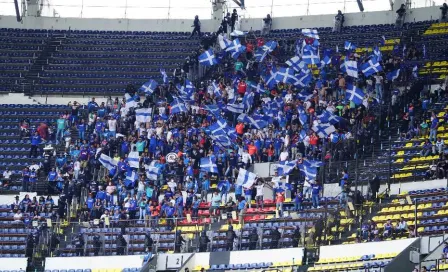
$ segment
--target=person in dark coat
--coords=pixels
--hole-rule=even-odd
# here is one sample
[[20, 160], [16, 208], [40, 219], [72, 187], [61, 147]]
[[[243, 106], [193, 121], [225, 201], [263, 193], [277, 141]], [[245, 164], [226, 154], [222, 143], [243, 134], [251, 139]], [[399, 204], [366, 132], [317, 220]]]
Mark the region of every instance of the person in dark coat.
[[253, 228], [252, 231], [249, 236], [249, 250], [255, 250], [256, 248], [259, 236], [258, 237], [257, 229], [255, 228]]
[[233, 229], [233, 227], [234, 226], [230, 225], [226, 234], [226, 250], [229, 251], [233, 250], [233, 246], [235, 238], [236, 238], [236, 234]]
[[194, 36], [196, 33], [200, 38], [201, 34], [201, 29], [200, 31], [201, 25], [198, 15], [196, 15], [193, 23], [192, 27], [194, 27], [194, 28], [191, 34], [190, 38]]
[[281, 237], [281, 233], [279, 231], [277, 227], [275, 227], [271, 232], [271, 247], [269, 248], [273, 249], [278, 248], [280, 239]]
[[145, 235], [145, 247], [147, 252], [152, 252], [153, 244], [153, 240], [151, 236], [150, 232], [147, 232]]
[[204, 232], [203, 230], [199, 239], [199, 252], [206, 252], [207, 250], [208, 242], [209, 244], [210, 240], [206, 234], [206, 233], [205, 229]]
[[296, 227], [293, 234], [292, 243], [293, 247], [298, 247], [299, 244], [301, 239], [301, 233], [300, 228], [301, 227], [297, 226]]
[[181, 251], [181, 247], [184, 242], [185, 244], [185, 241], [182, 236], [180, 230], [178, 230], [177, 232], [176, 230], [175, 243], [175, 253], [180, 253]]

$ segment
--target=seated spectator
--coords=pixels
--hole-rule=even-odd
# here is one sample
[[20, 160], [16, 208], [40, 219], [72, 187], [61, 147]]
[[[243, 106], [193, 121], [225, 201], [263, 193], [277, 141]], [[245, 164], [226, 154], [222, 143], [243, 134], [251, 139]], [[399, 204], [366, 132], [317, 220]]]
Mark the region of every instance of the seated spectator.
[[389, 238], [392, 237], [393, 233], [393, 228], [394, 228], [392, 224], [390, 218], [384, 225], [383, 237], [385, 238]]
[[396, 231], [397, 235], [402, 235], [408, 231], [408, 228], [407, 223], [403, 217], [401, 217], [401, 220], [397, 220], [397, 224]]
[[13, 218], [15, 223], [21, 223], [23, 218], [23, 214], [22, 214], [21, 210], [17, 210], [14, 215]]
[[433, 147], [432, 143], [428, 140], [427, 139], [423, 146], [423, 148], [420, 154], [421, 156], [426, 157], [430, 155]]
[[9, 169], [10, 168], [6, 168], [6, 169], [3, 173], [3, 177], [1, 182], [0, 183], [1, 186], [4, 187], [8, 187], [9, 183], [10, 185], [12, 173]]

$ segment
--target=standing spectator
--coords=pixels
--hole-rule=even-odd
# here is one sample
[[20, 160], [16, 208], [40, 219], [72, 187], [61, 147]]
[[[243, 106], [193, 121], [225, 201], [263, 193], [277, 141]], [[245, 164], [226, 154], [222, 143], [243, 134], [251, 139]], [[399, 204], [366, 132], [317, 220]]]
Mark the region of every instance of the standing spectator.
[[263, 23], [262, 34], [263, 36], [268, 35], [269, 35], [272, 25], [272, 19], [270, 15], [271, 14], [267, 14], [266, 18], [263, 19]]
[[275, 198], [276, 204], [276, 209], [278, 212], [278, 216], [281, 217], [283, 216], [283, 206], [285, 199], [285, 193], [283, 190], [282, 192], [278, 191], [276, 195], [276, 200]]
[[255, 185], [256, 191], [256, 203], [257, 209], [258, 209], [262, 210], [264, 207], [264, 184], [260, 181], [259, 180], [256, 186]]
[[430, 133], [429, 137], [429, 141], [434, 142], [432, 141], [436, 141], [437, 137], [438, 121], [438, 120], [437, 116], [433, 113], [432, 112], [431, 120]]
[[61, 142], [62, 143], [63, 138], [66, 127], [66, 119], [63, 118], [63, 116], [59, 116], [61, 117], [56, 121], [57, 125], [57, 129], [56, 138], [57, 142]]
[[41, 142], [42, 140], [37, 131], [36, 131], [32, 137], [31, 135], [31, 146], [30, 153], [29, 157], [33, 157], [32, 156], [36, 158], [38, 153], [38, 146]]
[[231, 28], [231, 32], [233, 32], [235, 29], [235, 25], [238, 20], [238, 16], [237, 11], [236, 9], [233, 9], [233, 12], [232, 12], [230, 24]]
[[202, 36], [201, 33], [201, 29], [200, 31], [201, 25], [198, 15], [196, 15], [193, 23], [192, 27], [194, 27], [194, 28], [191, 34], [190, 38], [194, 36], [196, 33], [199, 37]]
[[314, 208], [320, 208], [319, 198], [321, 193], [322, 188], [318, 181], [316, 181], [314, 185], [312, 187], [312, 204]]

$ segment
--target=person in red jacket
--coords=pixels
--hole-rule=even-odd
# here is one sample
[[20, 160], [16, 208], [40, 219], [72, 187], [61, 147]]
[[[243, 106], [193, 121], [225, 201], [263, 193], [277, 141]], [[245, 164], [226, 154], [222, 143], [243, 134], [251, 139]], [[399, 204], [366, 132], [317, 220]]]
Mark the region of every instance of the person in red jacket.
[[238, 87], [238, 95], [239, 93], [242, 97], [245, 93], [247, 88], [247, 85], [244, 79], [243, 79], [239, 82]]

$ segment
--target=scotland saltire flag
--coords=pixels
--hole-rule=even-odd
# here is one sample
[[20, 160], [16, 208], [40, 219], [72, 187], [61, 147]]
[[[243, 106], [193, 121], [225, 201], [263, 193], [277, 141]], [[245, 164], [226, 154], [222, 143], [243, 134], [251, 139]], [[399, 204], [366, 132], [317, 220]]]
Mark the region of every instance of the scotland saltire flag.
[[279, 176], [282, 176], [290, 174], [292, 170], [296, 167], [297, 163], [297, 160], [292, 160], [294, 161], [280, 161], [278, 165], [277, 164], [277, 169], [276, 169]]
[[217, 122], [214, 123], [208, 127], [208, 128], [212, 134], [226, 134], [226, 131], [228, 128], [227, 122], [223, 119], [222, 118], [218, 118]]
[[302, 60], [300, 60], [300, 58], [301, 57], [295, 56], [293, 57], [287, 61], [285, 63], [296, 71], [299, 72], [301, 71], [305, 73], [309, 73], [310, 71], [309, 67], [308, 69], [308, 64], [306, 63]]
[[376, 46], [373, 51], [374, 55], [377, 59], [377, 60], [379, 63], [382, 59], [382, 54], [378, 47]]
[[232, 57], [235, 59], [237, 59], [240, 54], [246, 50], [246, 47], [242, 45], [241, 44], [239, 40], [240, 39], [235, 39], [226, 47], [225, 51], [231, 53]]
[[348, 84], [347, 83], [346, 96], [346, 100], [348, 100], [352, 101], [357, 105], [363, 104], [362, 103], [365, 95], [364, 93], [361, 89], [356, 87], [356, 85]]
[[218, 167], [217, 169], [216, 159], [212, 157], [204, 157], [206, 158], [201, 158], [200, 163], [200, 165], [201, 171], [214, 173], [218, 173]]
[[328, 123], [333, 124], [333, 125], [338, 123], [342, 121], [343, 119], [342, 117], [335, 115], [332, 113], [324, 109], [321, 115], [317, 116], [320, 122], [323, 123]]
[[213, 81], [212, 84], [213, 89], [213, 93], [216, 98], [220, 98], [222, 97], [220, 88], [218, 84], [217, 85], [216, 81]]
[[221, 180], [217, 185], [217, 187], [219, 191], [223, 191], [228, 192], [230, 189], [231, 185], [229, 181], [230, 180]]
[[200, 55], [198, 59], [200, 64], [204, 65], [205, 66], [212, 66], [218, 63], [218, 62], [211, 48]]
[[304, 106], [299, 106], [298, 109], [299, 117], [298, 115], [299, 119], [299, 120], [302, 125], [303, 126], [307, 126], [308, 122], [308, 116], [305, 111], [303, 107]]
[[383, 70], [382, 67], [376, 58], [372, 58], [372, 59], [365, 63], [361, 65], [361, 69], [364, 75], [367, 77]]
[[221, 134], [219, 135], [215, 135], [211, 134], [210, 136], [213, 141], [219, 145], [225, 148], [229, 148], [233, 147], [233, 145], [229, 137], [225, 135]]
[[249, 86], [254, 92], [264, 94], [266, 91], [263, 86], [263, 85], [259, 83], [259, 84], [256, 85], [252, 83], [250, 83]]
[[160, 175], [160, 169], [157, 167], [153, 166], [150, 166], [146, 167], [146, 175], [149, 180], [157, 180], [159, 175]]
[[324, 58], [324, 59], [321, 60], [320, 63], [319, 67], [322, 68], [331, 63], [331, 59], [327, 54]]
[[418, 78], [418, 67], [419, 66], [415, 65], [412, 71], [412, 74], [414, 78]]
[[155, 90], [158, 85], [158, 84], [155, 80], [151, 80], [147, 82], [140, 87], [139, 90], [140, 91], [144, 92], [147, 95], [151, 95]]
[[313, 94], [309, 92], [305, 91], [303, 91], [299, 93], [298, 92], [297, 97], [298, 99], [305, 102], [306, 101], [310, 100], [313, 96]]
[[398, 70], [395, 70], [391, 72], [387, 73], [387, 75], [386, 76], [389, 81], [393, 81], [397, 79], [398, 78], [400, 73], [400, 69], [396, 69]]
[[152, 121], [151, 120], [151, 113], [152, 109], [150, 108], [143, 108], [135, 110], [136, 116], [136, 121], [144, 123]]
[[306, 45], [303, 50], [303, 54], [302, 59], [305, 63], [310, 64], [316, 64], [320, 62], [320, 57], [319, 57], [317, 49], [316, 49], [309, 45]]
[[168, 76], [167, 75], [165, 69], [160, 69], [160, 73], [162, 74], [162, 79], [164, 83], [164, 84], [168, 84], [169, 82]]
[[228, 111], [236, 113], [243, 113], [244, 111], [244, 104], [242, 104], [228, 103], [226, 108]]
[[350, 77], [358, 78], [358, 73], [357, 62], [355, 61], [345, 61], [345, 67], [347, 75], [352, 76]]
[[293, 189], [291, 185], [291, 184], [281, 180], [275, 180], [274, 183], [274, 188], [276, 192], [283, 192], [287, 190], [291, 190], [290, 191]]
[[184, 103], [178, 99], [176, 97], [173, 102], [169, 105], [171, 105], [171, 114], [175, 114], [183, 112], [187, 112], [188, 111]]
[[334, 126], [330, 124], [326, 124], [322, 123], [321, 124], [317, 124], [312, 127], [312, 130], [316, 132], [317, 135], [321, 138], [325, 138], [329, 136], [330, 134], [336, 130]]
[[294, 72], [295, 71], [291, 68], [280, 68], [277, 72], [275, 78], [276, 81], [286, 83], [290, 83], [295, 81]]
[[139, 168], [139, 161], [140, 159], [139, 152], [133, 151], [134, 152], [130, 152], [127, 159], [130, 167], [135, 168]]
[[211, 113], [215, 116], [221, 115], [220, 114], [220, 108], [216, 105], [203, 105], [203, 109]]
[[291, 83], [296, 87], [305, 87], [311, 82], [312, 78], [312, 77], [311, 73], [304, 73], [302, 72], [294, 78], [296, 79]]
[[386, 43], [386, 39], [384, 35], [382, 35], [381, 38], [380, 42], [382, 46], [383, 44], [383, 47]]
[[262, 118], [248, 116], [247, 114], [240, 114], [237, 119], [239, 121], [243, 123], [249, 124], [252, 128], [258, 129], [262, 129], [266, 127], [268, 124], [268, 122], [264, 120], [260, 119]]
[[319, 161], [306, 159], [304, 160], [303, 160], [302, 164], [307, 167], [311, 168], [315, 168], [323, 166], [325, 164], [321, 161]]
[[111, 170], [117, 166], [118, 162], [108, 156], [104, 154], [101, 154], [99, 160], [102, 165], [110, 171]]
[[318, 31], [314, 29], [302, 29], [302, 34], [305, 36], [315, 39], [319, 39]]
[[253, 92], [247, 91], [246, 91], [243, 97], [243, 101], [242, 102], [244, 106], [244, 109], [247, 111], [251, 109], [254, 102], [254, 98], [255, 96]]
[[347, 50], [355, 50], [356, 48], [356, 46], [350, 42], [349, 41], [345, 41], [344, 45], [344, 49]]
[[267, 85], [269, 89], [272, 89], [276, 84], [277, 83], [275, 79], [277, 71], [276, 67], [274, 65], [271, 70], [269, 72], [264, 78], [264, 81], [266, 85]]
[[127, 176], [129, 175], [126, 175], [125, 182], [125, 184], [130, 183], [134, 183], [137, 179], [138, 181], [138, 174], [134, 171], [132, 171], [131, 175]]
[[262, 47], [258, 48], [254, 55], [256, 61], [258, 62], [262, 62], [267, 55], [269, 53], [275, 50], [275, 49], [277, 45], [276, 41], [270, 41], [263, 45]]
[[125, 97], [126, 103], [125, 107], [128, 108], [135, 107], [133, 108], [137, 107], [138, 104], [137, 101], [135, 101], [133, 97], [132, 97], [127, 93], [125, 93]]
[[307, 178], [310, 180], [314, 180], [316, 178], [317, 174], [317, 168], [313, 167], [307, 167], [306, 165], [302, 164], [300, 166], [299, 164], [299, 169], [302, 174]]
[[255, 182], [256, 178], [256, 174], [250, 172], [240, 167], [239, 172], [236, 182], [237, 185], [243, 186], [243, 188], [250, 188]]

